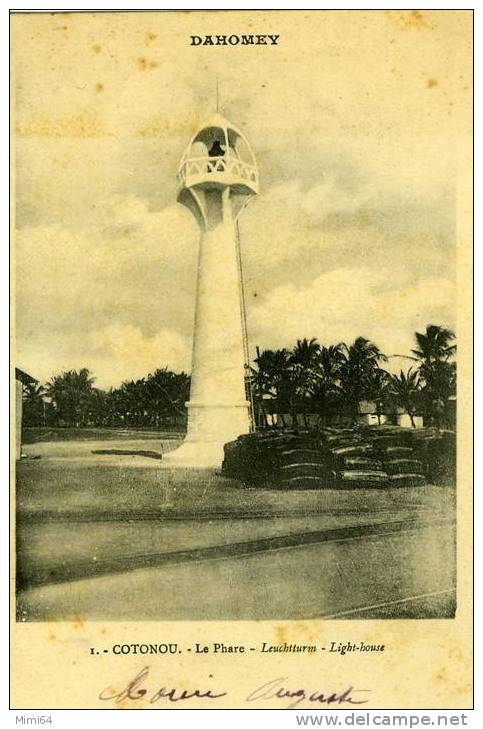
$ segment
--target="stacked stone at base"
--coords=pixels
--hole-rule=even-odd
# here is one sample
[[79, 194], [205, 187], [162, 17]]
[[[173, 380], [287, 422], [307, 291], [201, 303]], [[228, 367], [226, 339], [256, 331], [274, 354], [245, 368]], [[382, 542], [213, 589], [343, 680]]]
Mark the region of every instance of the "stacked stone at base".
[[333, 479], [322, 445], [321, 437], [316, 433], [274, 430], [240, 436], [237, 440], [225, 445], [225, 456], [223, 464], [223, 471], [226, 475], [242, 481], [245, 485], [289, 490], [323, 488]]
[[445, 485], [455, 482], [455, 433], [440, 434], [433, 429], [417, 431], [388, 426], [373, 426], [340, 429], [327, 427], [312, 431], [268, 430], [241, 436], [237, 440], [225, 445], [223, 473], [251, 487], [287, 490], [298, 489], [335, 489], [406, 487], [421, 486], [428, 482]]

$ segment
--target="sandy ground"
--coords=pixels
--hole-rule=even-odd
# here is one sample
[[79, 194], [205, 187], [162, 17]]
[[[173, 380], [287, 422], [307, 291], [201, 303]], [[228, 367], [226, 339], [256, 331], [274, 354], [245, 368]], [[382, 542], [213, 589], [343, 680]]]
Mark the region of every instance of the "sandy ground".
[[[131, 467], [151, 467], [159, 469], [160, 464], [159, 460], [135, 454], [140, 451], [150, 451], [161, 455], [177, 447], [182, 442], [182, 438], [158, 439], [152, 436], [141, 438], [137, 438], [132, 435], [110, 439], [63, 440], [23, 444], [22, 451], [27, 457], [25, 461], [34, 458], [65, 461], [66, 458], [80, 467], [99, 464], [105, 466], [119, 467], [127, 464]], [[132, 455], [119, 455], [114, 452], [118, 450], [131, 451]], [[111, 451], [111, 454], [95, 454], [99, 450]]]
[[[17, 493], [19, 592], [18, 601], [19, 619], [40, 620], [82, 614], [90, 619], [178, 619], [324, 616], [362, 609], [361, 617], [370, 617], [375, 608], [402, 616], [413, 611], [443, 616], [453, 609], [454, 566], [453, 491], [429, 485], [413, 489], [296, 491], [288, 492], [248, 488], [211, 470], [162, 469], [160, 459], [137, 455], [138, 451], [165, 452], [177, 446], [177, 440], [123, 439], [47, 442], [23, 446], [28, 457], [18, 464]], [[94, 450], [130, 450], [130, 455], [94, 454]]]

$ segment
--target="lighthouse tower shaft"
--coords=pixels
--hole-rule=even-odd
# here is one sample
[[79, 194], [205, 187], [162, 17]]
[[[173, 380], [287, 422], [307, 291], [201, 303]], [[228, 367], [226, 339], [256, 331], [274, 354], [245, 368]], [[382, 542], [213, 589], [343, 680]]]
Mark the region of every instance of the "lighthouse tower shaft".
[[[189, 208], [196, 218], [200, 228], [199, 257], [193, 342], [190, 398], [187, 403], [188, 415], [187, 436], [180, 448], [167, 454], [163, 460], [167, 466], [192, 467], [219, 467], [223, 461], [223, 444], [250, 430], [249, 408], [245, 388], [245, 354], [242, 291], [236, 223], [238, 216], [250, 197], [256, 193], [258, 181], [253, 156], [242, 158], [239, 143], [243, 136], [220, 117], [196, 134], [180, 166], [178, 200]], [[200, 142], [205, 144], [204, 155], [191, 149]]]

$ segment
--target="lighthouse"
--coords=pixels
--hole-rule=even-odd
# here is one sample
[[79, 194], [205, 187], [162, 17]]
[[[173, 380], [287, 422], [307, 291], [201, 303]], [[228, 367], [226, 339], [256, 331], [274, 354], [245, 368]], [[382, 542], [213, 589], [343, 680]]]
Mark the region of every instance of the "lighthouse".
[[252, 196], [258, 193], [258, 172], [254, 156], [242, 132], [217, 113], [200, 127], [190, 141], [179, 166], [177, 200], [189, 209], [197, 221], [200, 231], [196, 301], [194, 324], [190, 398], [187, 403], [188, 417], [186, 438], [180, 448], [164, 455], [163, 464], [172, 467], [219, 467], [223, 461], [223, 445], [250, 430], [250, 417], [245, 385], [245, 368], [248, 358], [246, 338], [242, 276], [237, 222], [240, 214]]

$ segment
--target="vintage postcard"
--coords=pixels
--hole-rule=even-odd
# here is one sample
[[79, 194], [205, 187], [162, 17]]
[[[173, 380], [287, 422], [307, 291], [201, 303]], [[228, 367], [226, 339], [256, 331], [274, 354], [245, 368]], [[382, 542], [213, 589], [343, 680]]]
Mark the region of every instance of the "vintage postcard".
[[12, 331], [13, 335], [11, 493], [11, 701], [14, 709], [465, 709], [472, 707], [472, 10], [464, 10], [162, 11], [11, 12]]

